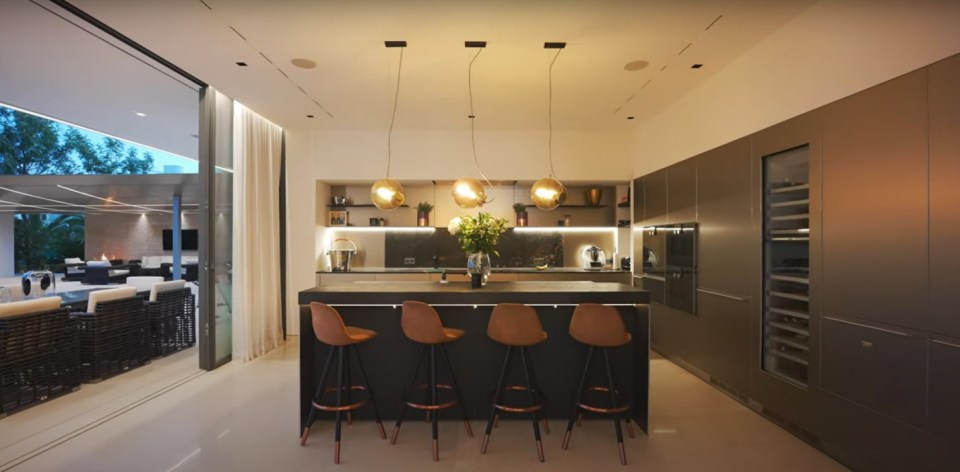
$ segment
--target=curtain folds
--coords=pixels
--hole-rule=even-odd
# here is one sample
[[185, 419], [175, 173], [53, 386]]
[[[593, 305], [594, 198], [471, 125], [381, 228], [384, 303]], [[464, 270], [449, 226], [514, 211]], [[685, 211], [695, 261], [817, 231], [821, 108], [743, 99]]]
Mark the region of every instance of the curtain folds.
[[271, 351], [282, 343], [279, 243], [279, 190], [282, 129], [235, 101], [233, 126], [234, 188], [233, 304], [233, 360], [245, 362]]

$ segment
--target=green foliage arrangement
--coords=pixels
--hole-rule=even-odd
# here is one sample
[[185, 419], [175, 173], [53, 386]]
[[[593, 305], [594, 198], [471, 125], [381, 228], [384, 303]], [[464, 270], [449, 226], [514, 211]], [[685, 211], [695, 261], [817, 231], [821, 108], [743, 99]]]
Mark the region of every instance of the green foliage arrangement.
[[418, 203], [416, 208], [418, 212], [423, 212], [428, 213], [432, 211], [434, 207], [434, 205], [426, 201], [425, 201]]
[[496, 249], [496, 245], [507, 228], [507, 220], [503, 218], [496, 218], [488, 213], [480, 212], [476, 217], [466, 216], [459, 218], [459, 224], [453, 224], [448, 228], [458, 240], [467, 254], [482, 252], [494, 255], [499, 255]]
[[525, 204], [521, 203], [515, 203], [513, 206], [513, 210], [514, 210], [517, 215], [526, 211], [526, 207]]

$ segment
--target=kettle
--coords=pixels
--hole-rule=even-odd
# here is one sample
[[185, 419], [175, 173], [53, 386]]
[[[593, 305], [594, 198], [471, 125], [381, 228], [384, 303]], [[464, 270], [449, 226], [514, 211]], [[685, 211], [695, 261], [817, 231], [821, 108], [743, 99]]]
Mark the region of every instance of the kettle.
[[593, 270], [599, 270], [604, 268], [606, 261], [605, 253], [599, 246], [588, 246], [582, 250], [581, 255], [582, 264], [584, 269]]

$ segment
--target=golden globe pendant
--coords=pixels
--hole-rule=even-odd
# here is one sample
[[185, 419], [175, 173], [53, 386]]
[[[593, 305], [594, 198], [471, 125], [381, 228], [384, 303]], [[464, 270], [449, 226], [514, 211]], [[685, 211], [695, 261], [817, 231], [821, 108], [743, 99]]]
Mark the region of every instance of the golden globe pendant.
[[536, 181], [531, 188], [531, 198], [536, 207], [542, 210], [552, 210], [556, 208], [564, 202], [566, 198], [566, 189], [561, 182], [553, 178], [549, 177]]
[[486, 197], [485, 190], [481, 183], [476, 179], [468, 177], [458, 179], [454, 184], [452, 192], [453, 198], [459, 207], [466, 209], [481, 207], [486, 201]]
[[385, 210], [393, 210], [403, 205], [405, 198], [403, 187], [399, 182], [393, 179], [387, 178], [375, 182], [371, 188], [371, 198], [374, 204], [378, 209]]

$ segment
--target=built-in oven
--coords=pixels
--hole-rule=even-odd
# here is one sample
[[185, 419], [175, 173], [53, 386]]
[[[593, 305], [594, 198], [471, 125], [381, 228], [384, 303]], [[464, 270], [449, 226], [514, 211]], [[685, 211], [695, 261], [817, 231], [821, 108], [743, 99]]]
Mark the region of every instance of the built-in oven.
[[651, 302], [659, 303], [693, 315], [696, 309], [697, 243], [697, 223], [682, 223], [676, 224], [651, 226], [643, 228], [643, 287], [650, 292]]

